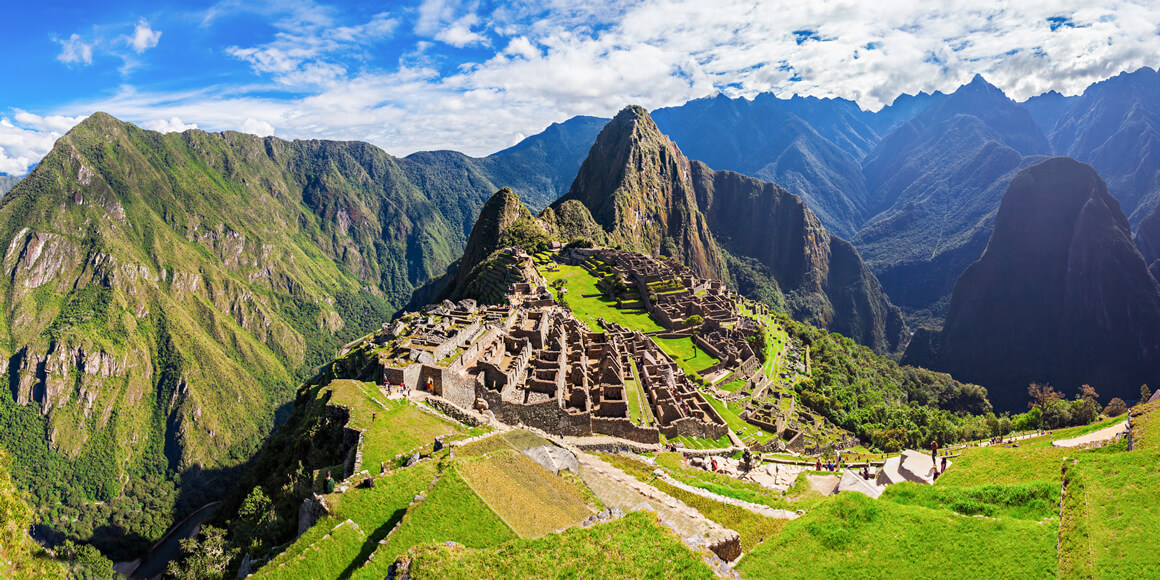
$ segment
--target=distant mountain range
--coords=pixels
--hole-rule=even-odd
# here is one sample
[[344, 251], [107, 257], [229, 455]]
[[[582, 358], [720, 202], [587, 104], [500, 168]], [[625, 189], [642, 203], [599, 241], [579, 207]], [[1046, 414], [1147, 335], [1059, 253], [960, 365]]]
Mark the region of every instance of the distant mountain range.
[[19, 182], [21, 178], [16, 176], [11, 176], [0, 174], [0, 196], [1, 196], [13, 187]]

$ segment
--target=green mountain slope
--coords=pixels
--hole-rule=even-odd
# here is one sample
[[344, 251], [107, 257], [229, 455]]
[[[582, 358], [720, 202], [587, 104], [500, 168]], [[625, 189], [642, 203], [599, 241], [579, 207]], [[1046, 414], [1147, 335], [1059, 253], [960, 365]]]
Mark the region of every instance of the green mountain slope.
[[[443, 273], [460, 254], [479, 208], [492, 192], [491, 169], [568, 152], [541, 135], [539, 148], [520, 162], [501, 154], [481, 160], [450, 152], [419, 153], [400, 160], [366, 143], [280, 140], [233, 133], [188, 132], [163, 136], [97, 113], [63, 137], [33, 172], [0, 201], [4, 278], [0, 282], [0, 369], [7, 372], [9, 388], [0, 393], [0, 441], [17, 455], [16, 481], [34, 492], [49, 539], [94, 540], [116, 557], [128, 557], [160, 535], [178, 512], [197, 506], [203, 496], [186, 494], [176, 507], [178, 493], [205, 486], [196, 482], [248, 459], [274, 425], [275, 410], [289, 401], [294, 385], [331, 357], [340, 345], [386, 321], [422, 284]], [[528, 170], [523, 181], [540, 183], [529, 195], [540, 200], [554, 198], [553, 177]], [[156, 505], [134, 509], [144, 488], [165, 490]], [[119, 522], [100, 534], [95, 530], [122, 510]]]

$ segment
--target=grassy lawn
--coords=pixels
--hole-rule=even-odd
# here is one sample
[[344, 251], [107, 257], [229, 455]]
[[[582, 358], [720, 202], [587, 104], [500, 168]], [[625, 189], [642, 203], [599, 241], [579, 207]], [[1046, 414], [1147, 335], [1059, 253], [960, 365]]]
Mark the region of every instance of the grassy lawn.
[[517, 452], [501, 450], [481, 458], [459, 463], [456, 468], [471, 488], [509, 525], [523, 538], [533, 538], [577, 523], [591, 514], [585, 495], [571, 482], [546, 470], [529, 458]]
[[1122, 578], [1152, 577], [1160, 567], [1160, 553], [1155, 548], [1155, 539], [1160, 536], [1160, 459], [1160, 428], [1160, 405], [1154, 404], [1133, 408], [1135, 451], [1128, 452], [1125, 442], [1097, 450], [1077, 452], [1069, 456], [1063, 522], [1064, 536], [1061, 541], [1060, 572], [1075, 577]]
[[[753, 482], [743, 481], [719, 474], [686, 466], [680, 454], [662, 453], [657, 456], [657, 463], [666, 470], [671, 477], [687, 485], [700, 488], [724, 496], [783, 509], [790, 509], [789, 503], [783, 499], [780, 493]], [[654, 479], [653, 467], [645, 463], [626, 456], [611, 454], [601, 454], [600, 458], [642, 481], [648, 482]]]
[[416, 545], [453, 541], [472, 548], [492, 547], [517, 538], [516, 533], [484, 503], [452, 467], [444, 471], [435, 487], [428, 493], [425, 500], [411, 509], [397, 530], [387, 538], [386, 543], [378, 546], [373, 559], [360, 569], [353, 577], [379, 580], [386, 577], [388, 567], [402, 554]]
[[919, 506], [931, 509], [945, 509], [964, 515], [981, 515], [989, 517], [1008, 517], [1036, 521], [1057, 517], [1060, 498], [1060, 486], [1057, 482], [1044, 481], [1009, 485], [989, 484], [967, 488], [959, 488], [936, 485], [932, 486], [907, 482], [889, 486], [882, 495], [881, 500], [902, 504]]
[[487, 550], [433, 546], [415, 550], [410, 574], [416, 578], [714, 578], [714, 574], [698, 555], [690, 551], [670, 529], [661, 525], [653, 512], [631, 512], [619, 520], [586, 528], [572, 528], [560, 534], [551, 534], [535, 540], [518, 540]]
[[577, 318], [586, 323], [592, 329], [596, 330], [600, 328], [596, 321], [600, 318], [619, 324], [631, 329], [647, 332], [663, 330], [645, 311], [635, 312], [616, 308], [616, 302], [603, 297], [602, 292], [595, 286], [599, 280], [581, 266], [559, 265], [559, 270], [554, 273], [543, 268], [540, 272], [551, 285], [557, 279], [565, 279], [567, 291], [565, 297]]
[[479, 457], [503, 449], [508, 449], [518, 451], [543, 445], [550, 445], [551, 442], [529, 431], [516, 429], [480, 440], [463, 446], [456, 451], [456, 457]]
[[735, 569], [745, 578], [927, 578], [948, 577], [993, 578], [1056, 578], [1056, 526], [1016, 519], [992, 519], [958, 516], [946, 510], [935, 510], [874, 500], [857, 493], [843, 493], [826, 500], [803, 516], [786, 524], [779, 535], [762, 544], [744, 558]]
[[670, 442], [682, 444], [685, 448], [694, 449], [723, 449], [731, 446], [732, 442], [727, 435], [716, 440], [683, 436], [668, 439]]
[[349, 380], [335, 380], [327, 387], [333, 390], [331, 402], [349, 408], [351, 415], [349, 427], [364, 430], [362, 444], [363, 466], [372, 473], [377, 474], [380, 462], [393, 463], [395, 455], [432, 443], [435, 437], [453, 434], [462, 429], [460, 425], [450, 423], [423, 411], [404, 401], [386, 399], [379, 393], [377, 385]]
[[1035, 448], [1025, 447], [1013, 448], [993, 447], [965, 448], [961, 456], [953, 460], [953, 464], [938, 481], [938, 486], [944, 486], [965, 488], [988, 484], [998, 484], [1007, 485], [1040, 481], [1059, 482], [1062, 458], [1069, 455], [1074, 455], [1076, 451], [1062, 448]]
[[700, 371], [719, 363], [720, 361], [695, 345], [692, 338], [675, 338], [669, 339], [653, 337], [658, 346], [675, 361], [686, 374], [695, 375]]

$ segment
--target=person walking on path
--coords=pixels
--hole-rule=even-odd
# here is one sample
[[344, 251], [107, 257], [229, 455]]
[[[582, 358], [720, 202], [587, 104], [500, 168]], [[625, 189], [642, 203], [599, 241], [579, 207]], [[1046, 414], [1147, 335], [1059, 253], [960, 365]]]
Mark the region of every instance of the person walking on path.
[[938, 444], [936, 440], [931, 440], [930, 445], [931, 452], [932, 456], [932, 461], [937, 469], [937, 460]]

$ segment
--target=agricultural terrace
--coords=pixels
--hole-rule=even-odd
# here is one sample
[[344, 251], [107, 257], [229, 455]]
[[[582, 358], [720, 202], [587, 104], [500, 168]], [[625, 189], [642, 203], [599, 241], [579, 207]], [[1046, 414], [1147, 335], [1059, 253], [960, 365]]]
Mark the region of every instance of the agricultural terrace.
[[[363, 431], [362, 456], [362, 465], [370, 469], [377, 469], [381, 462], [393, 462], [395, 456], [432, 442], [434, 438], [450, 435], [461, 429], [459, 425], [447, 422], [404, 401], [388, 399], [374, 383], [340, 379], [331, 382], [328, 388], [332, 391], [330, 402], [346, 407], [351, 413], [349, 427]], [[389, 424], [392, 428], [383, 428]]]

